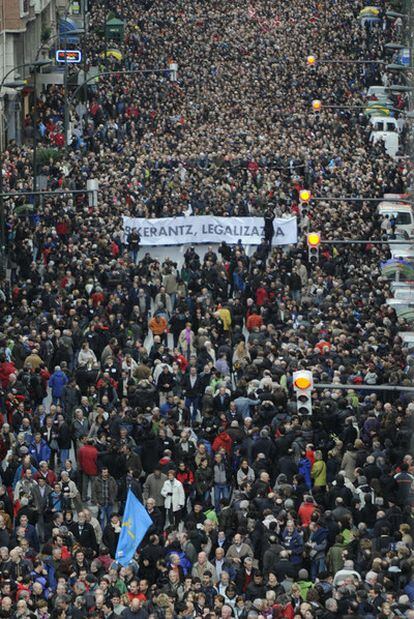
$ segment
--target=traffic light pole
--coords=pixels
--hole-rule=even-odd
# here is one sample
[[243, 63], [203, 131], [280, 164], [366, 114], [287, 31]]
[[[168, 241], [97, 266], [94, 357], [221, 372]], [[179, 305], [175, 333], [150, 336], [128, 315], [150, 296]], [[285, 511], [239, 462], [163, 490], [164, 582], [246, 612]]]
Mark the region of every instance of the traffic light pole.
[[414, 387], [408, 387], [401, 385], [391, 385], [383, 384], [379, 385], [353, 384], [347, 384], [339, 383], [341, 384], [331, 383], [313, 383], [313, 389], [318, 390], [323, 390], [327, 389], [332, 390], [336, 389], [339, 390], [353, 390], [358, 391], [360, 390], [373, 392], [374, 391], [406, 392], [414, 393]]
[[[329, 244], [333, 245], [342, 244], [348, 245], [359, 244], [365, 244], [394, 245], [410, 245], [411, 242], [410, 239], [402, 240], [373, 240], [369, 239], [361, 240], [362, 239], [354, 240], [350, 239], [330, 240], [325, 240], [321, 239], [319, 244]], [[414, 245], [414, 238], [411, 243]]]
[[350, 202], [362, 201], [367, 202], [388, 202], [408, 204], [414, 204], [414, 200], [403, 198], [390, 198], [378, 197], [380, 198], [358, 196], [354, 197], [350, 196], [335, 197], [325, 196], [327, 197], [319, 196], [313, 196], [305, 202], [310, 203], [313, 201]]
[[0, 192], [0, 197], [4, 198], [7, 197], [13, 197], [17, 198], [21, 196], [40, 195], [52, 195], [57, 196], [61, 195], [78, 194], [88, 194], [94, 192], [94, 190], [88, 189], [79, 189], [75, 190], [41, 190], [33, 191], [11, 192]]

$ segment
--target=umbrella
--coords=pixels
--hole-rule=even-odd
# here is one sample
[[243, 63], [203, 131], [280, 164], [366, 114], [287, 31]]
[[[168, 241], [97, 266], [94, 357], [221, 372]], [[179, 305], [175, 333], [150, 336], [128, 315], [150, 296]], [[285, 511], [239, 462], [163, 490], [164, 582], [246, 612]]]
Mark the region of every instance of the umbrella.
[[379, 15], [379, 8], [374, 6], [367, 6], [360, 11], [359, 16], [360, 17], [366, 17], [371, 16], [375, 17]]
[[14, 210], [14, 214], [18, 216], [20, 215], [24, 215], [28, 213], [32, 213], [34, 210], [34, 205], [30, 204], [22, 204], [24, 205], [17, 206]]
[[103, 57], [112, 57], [119, 61], [121, 61], [123, 57], [122, 53], [117, 49], [108, 49], [108, 50], [100, 55]]

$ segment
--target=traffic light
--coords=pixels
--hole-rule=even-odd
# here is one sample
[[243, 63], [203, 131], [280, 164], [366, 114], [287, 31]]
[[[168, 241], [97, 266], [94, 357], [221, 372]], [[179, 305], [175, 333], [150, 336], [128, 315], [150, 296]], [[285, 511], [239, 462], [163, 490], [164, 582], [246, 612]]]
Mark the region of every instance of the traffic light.
[[98, 201], [99, 181], [96, 179], [88, 179], [87, 181], [88, 199], [88, 203], [90, 207], [97, 207], [98, 205]]
[[302, 370], [293, 373], [293, 389], [296, 394], [297, 404], [297, 411], [300, 416], [312, 416], [312, 399], [313, 377], [311, 372], [306, 370]]
[[312, 195], [310, 191], [307, 189], [301, 189], [299, 193], [299, 208], [301, 216], [302, 217], [304, 217], [308, 212], [309, 203], [311, 199]]
[[321, 240], [320, 233], [316, 232], [312, 232], [307, 234], [308, 259], [308, 262], [312, 265], [316, 265], [319, 261], [319, 247]]
[[173, 82], [177, 82], [178, 63], [175, 62], [171, 60], [168, 65], [168, 67], [170, 74], [170, 81]]

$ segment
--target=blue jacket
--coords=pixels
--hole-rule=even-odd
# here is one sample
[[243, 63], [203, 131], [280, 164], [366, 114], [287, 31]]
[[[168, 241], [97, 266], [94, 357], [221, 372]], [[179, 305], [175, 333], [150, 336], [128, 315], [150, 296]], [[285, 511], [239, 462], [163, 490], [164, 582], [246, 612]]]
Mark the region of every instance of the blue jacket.
[[[18, 482], [22, 479], [23, 465], [19, 465], [14, 475], [12, 487], [13, 487], [14, 489]], [[37, 470], [32, 464], [30, 467], [33, 475], [37, 472]]]
[[404, 588], [404, 592], [407, 596], [408, 595], [410, 602], [413, 603], [414, 601], [414, 581], [412, 578], [406, 585]]
[[49, 446], [45, 440], [41, 438], [41, 441], [37, 446], [34, 440], [28, 446], [30, 456], [35, 460], [38, 465], [42, 461], [49, 461], [50, 456], [51, 454], [51, 450]]
[[295, 564], [300, 563], [302, 559], [302, 555], [304, 544], [303, 539], [300, 533], [296, 529], [290, 537], [289, 532], [285, 528], [282, 534], [282, 542], [286, 549], [291, 551], [290, 559], [291, 563]]
[[301, 458], [298, 464], [298, 472], [304, 477], [306, 486], [307, 486], [310, 490], [312, 486], [311, 475], [311, 464], [309, 459], [305, 457], [304, 457], [302, 458]]
[[68, 378], [65, 373], [61, 370], [56, 370], [51, 376], [49, 380], [49, 386], [52, 390], [52, 396], [56, 398], [60, 398], [62, 396], [64, 387], [68, 382]]

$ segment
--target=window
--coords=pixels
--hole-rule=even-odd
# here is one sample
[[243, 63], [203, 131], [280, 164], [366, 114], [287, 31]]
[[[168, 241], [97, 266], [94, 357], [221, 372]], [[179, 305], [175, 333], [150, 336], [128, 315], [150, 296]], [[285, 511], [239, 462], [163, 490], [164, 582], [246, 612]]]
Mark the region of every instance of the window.
[[20, 0], [20, 17], [23, 17], [29, 14], [29, 0]]
[[412, 223], [411, 220], [411, 214], [407, 212], [398, 212], [397, 219], [397, 225], [409, 225]]

